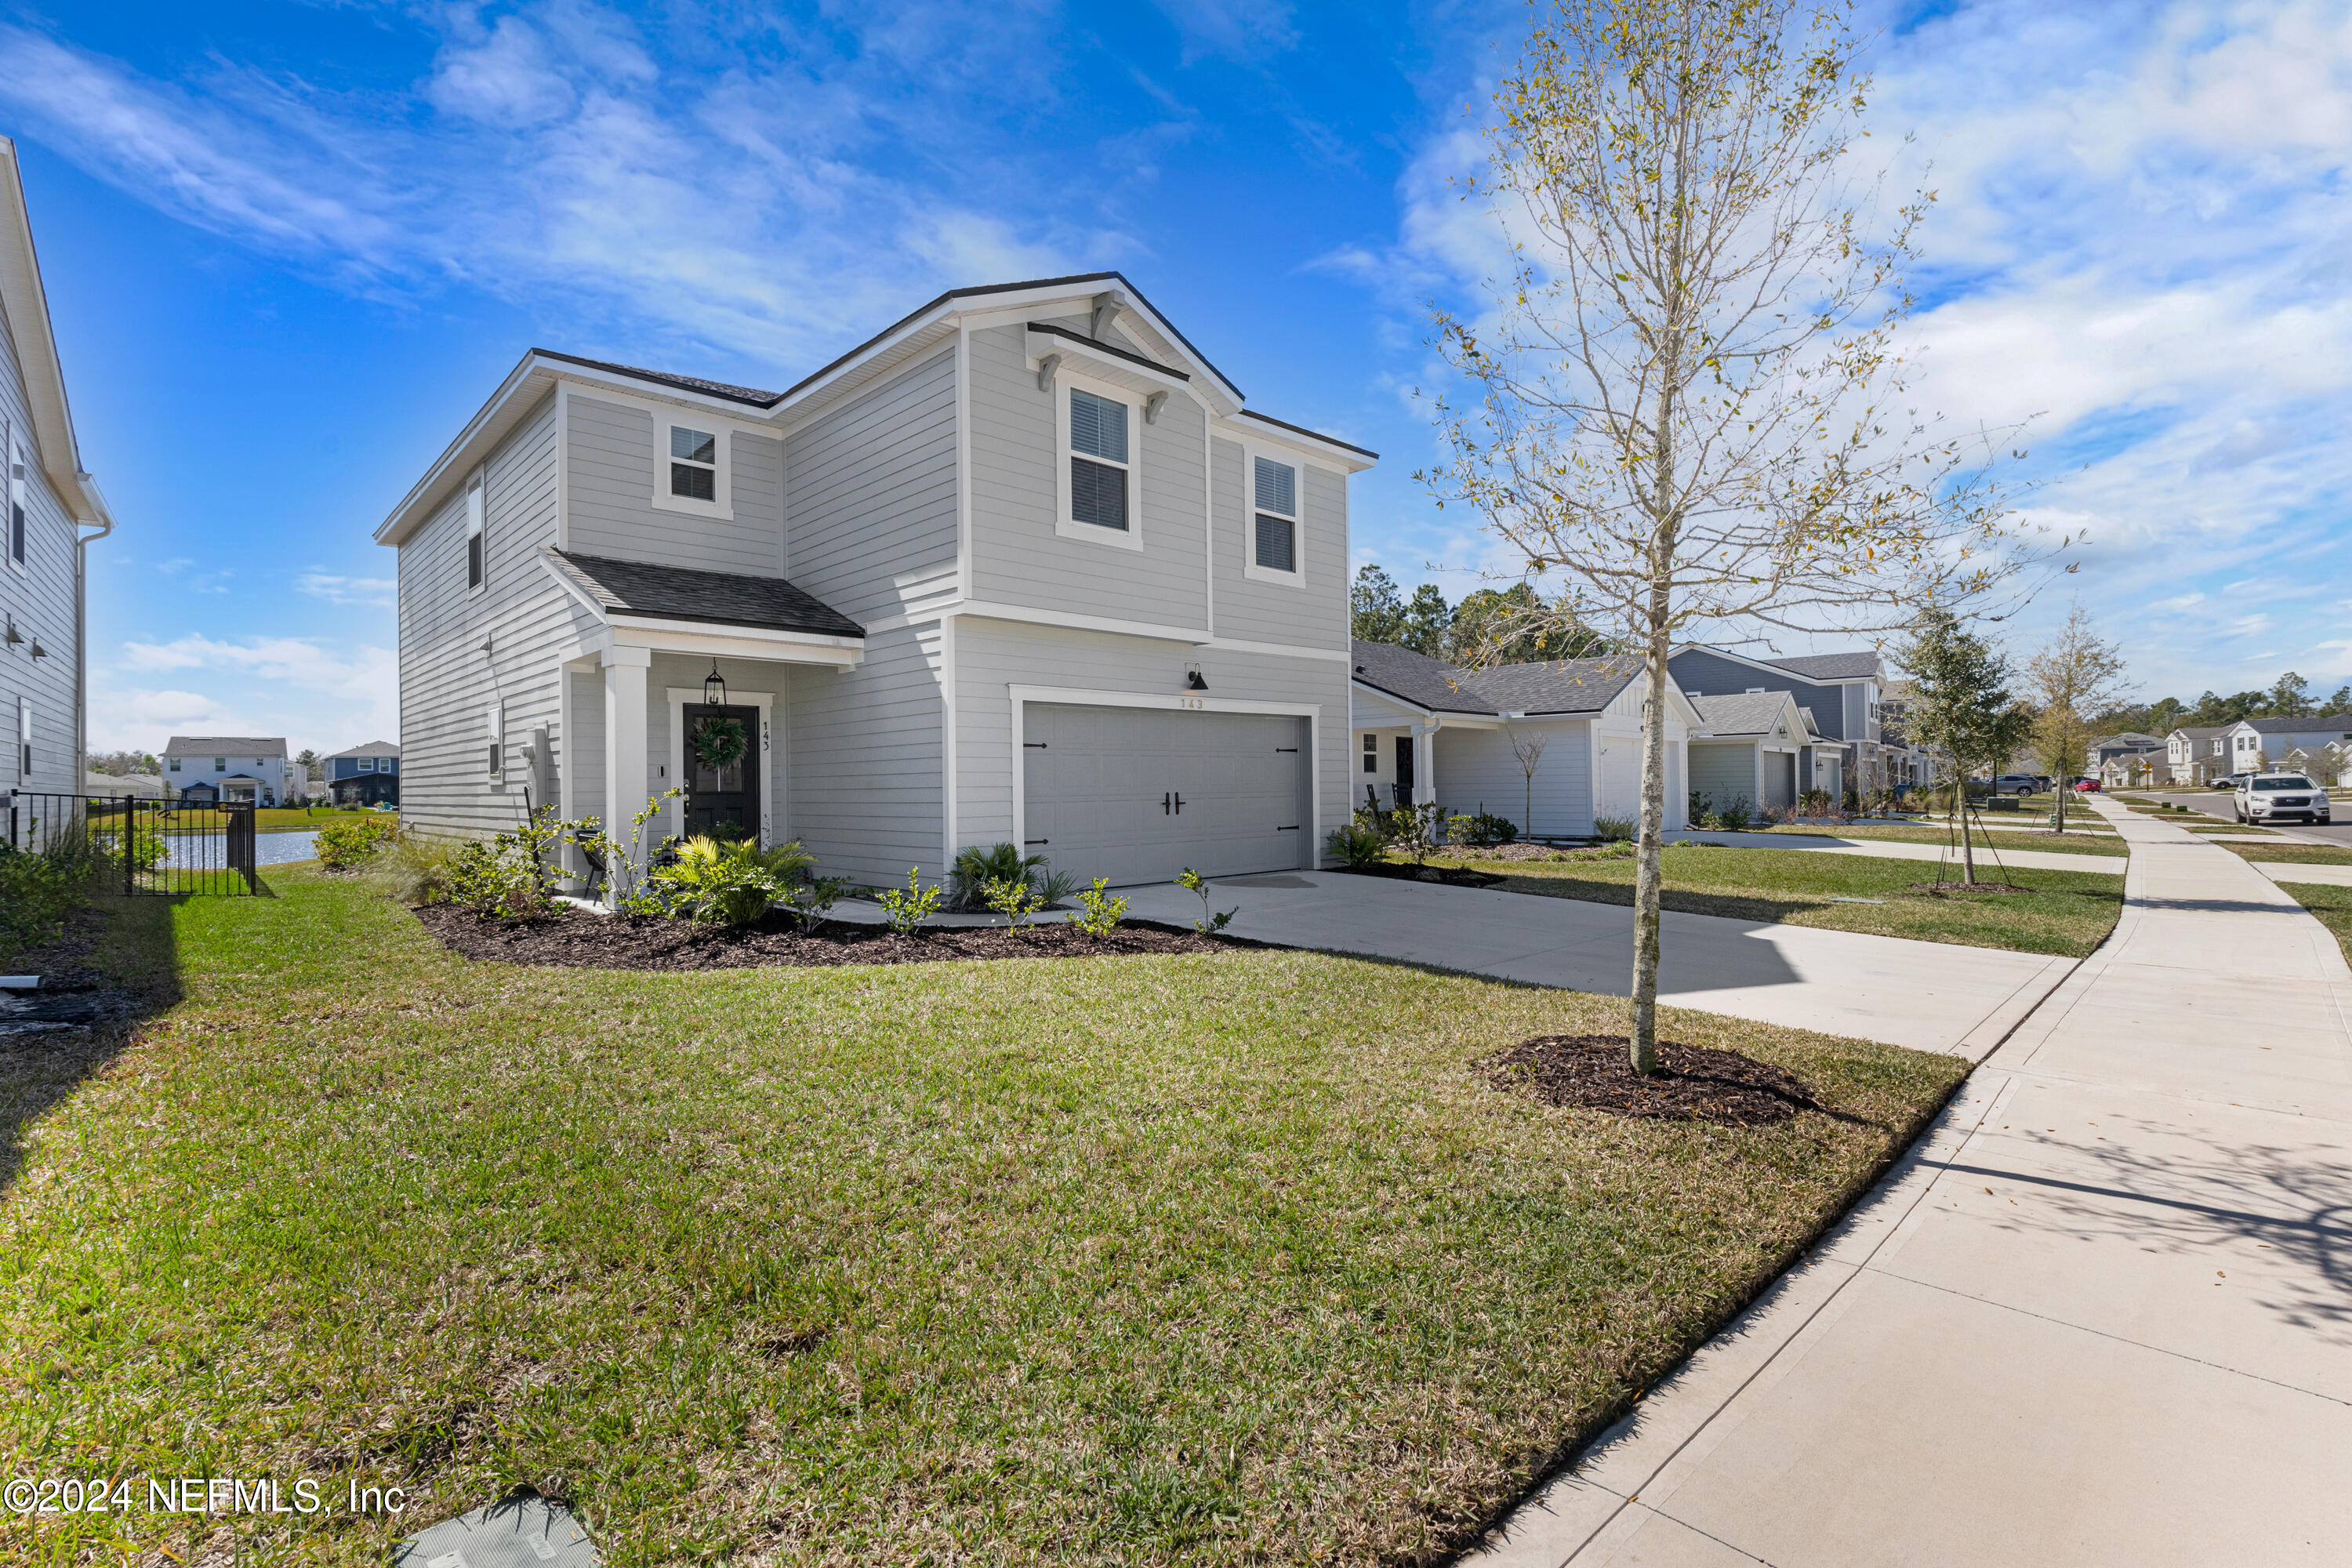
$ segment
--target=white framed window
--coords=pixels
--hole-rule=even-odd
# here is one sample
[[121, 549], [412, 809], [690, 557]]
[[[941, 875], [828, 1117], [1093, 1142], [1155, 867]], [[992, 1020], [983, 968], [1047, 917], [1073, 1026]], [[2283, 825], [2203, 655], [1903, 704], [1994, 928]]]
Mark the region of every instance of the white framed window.
[[6, 553], [10, 566], [20, 573], [28, 573], [26, 504], [28, 483], [26, 457], [12, 428], [0, 423], [0, 447], [5, 447], [9, 458], [6, 478]]
[[1245, 504], [1244, 574], [1252, 579], [1303, 586], [1305, 561], [1302, 500], [1303, 471], [1296, 460], [1245, 447], [1244, 454], [1244, 498]]
[[705, 424], [656, 416], [656, 480], [652, 502], [657, 508], [714, 517], [731, 517], [731, 492], [730, 479], [730, 431], [715, 421]]
[[178, 757], [173, 757], [168, 760], [168, 772], [176, 773], [182, 771], [182, 760]]
[[482, 591], [486, 581], [486, 491], [483, 479], [478, 476], [467, 489], [466, 498], [466, 538], [467, 584], [469, 593]]
[[33, 709], [30, 698], [19, 697], [17, 703], [16, 744], [18, 778], [20, 783], [29, 781], [33, 771]]
[[487, 712], [488, 742], [488, 773], [494, 778], [503, 772], [503, 703], [494, 701], [488, 705]]
[[1367, 732], [1363, 737], [1362, 756], [1362, 773], [1376, 773], [1379, 770], [1379, 737], [1375, 734]]
[[212, 761], [213, 770], [216, 773], [224, 773], [226, 768], [227, 761], [226, 757], [214, 757]]
[[1141, 549], [1139, 442], [1142, 426], [1142, 395], [1073, 372], [1066, 362], [1055, 377], [1057, 442], [1057, 534], [1129, 549]]
[[375, 772], [375, 760], [371, 757], [362, 757], [356, 760], [357, 772], [363, 773]]

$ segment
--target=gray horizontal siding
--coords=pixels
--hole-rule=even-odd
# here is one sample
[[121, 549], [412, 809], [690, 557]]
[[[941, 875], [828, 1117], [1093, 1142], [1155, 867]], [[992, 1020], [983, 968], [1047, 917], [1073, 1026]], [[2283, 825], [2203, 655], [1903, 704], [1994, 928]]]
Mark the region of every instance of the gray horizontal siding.
[[1714, 742], [1693, 741], [1688, 747], [1690, 790], [1703, 797], [1711, 807], [1720, 809], [1744, 799], [1752, 811], [1760, 805], [1757, 770], [1757, 750], [1754, 742]]
[[[0, 331], [0, 418], [26, 455], [26, 477], [18, 492], [26, 515], [26, 558], [21, 574], [7, 557], [5, 515], [0, 515], [0, 604], [26, 640], [5, 650], [0, 666], [0, 787], [76, 794], [82, 788], [79, 718], [76, 702], [77, 632], [74, 525], [50, 484], [30, 420], [15, 342]], [[17, 745], [18, 698], [29, 699], [33, 719], [33, 769], [20, 779]], [[29, 654], [36, 641], [48, 656], [37, 661]], [[14, 455], [0, 447], [0, 464]]]
[[1533, 775], [1532, 827], [1528, 822], [1528, 777], [1510, 746], [1510, 733], [1504, 730], [1443, 730], [1435, 736], [1433, 778], [1437, 801], [1447, 814], [1485, 811], [1510, 818], [1525, 831], [1539, 837], [1581, 837], [1590, 834], [1592, 823], [1591, 724], [1579, 721], [1519, 725], [1522, 735], [1542, 735], [1547, 742]]
[[951, 346], [901, 372], [791, 435], [787, 446], [789, 533], [784, 574], [797, 584], [856, 620], [868, 622], [907, 611], [912, 584], [954, 572], [957, 550], [955, 363]]
[[1172, 393], [1155, 423], [1136, 422], [1131, 430], [1139, 475], [1134, 514], [1141, 542], [1140, 550], [1058, 533], [1060, 447], [1055, 399], [1069, 395], [1065, 383], [1050, 395], [1040, 390], [1026, 358], [1024, 324], [976, 331], [971, 336], [972, 432], [971, 445], [973, 595], [984, 602], [1194, 629], [1206, 626], [1206, 567], [1202, 514], [1205, 412], [1188, 394]]
[[[1220, 436], [1213, 444], [1215, 542], [1215, 629], [1218, 636], [1240, 640], [1347, 649], [1349, 637], [1347, 479], [1331, 470], [1298, 462], [1304, 585], [1297, 587], [1250, 578], [1244, 570], [1254, 552], [1254, 513], [1245, 495], [1243, 445]], [[1268, 447], [1266, 456], [1297, 463], [1288, 454]]]
[[[556, 450], [555, 399], [551, 395], [519, 424], [485, 463], [485, 589], [478, 595], [467, 591], [463, 487], [399, 551], [402, 785], [402, 820], [427, 832], [482, 833], [510, 826], [523, 816], [526, 783], [533, 804], [548, 804], [562, 745], [555, 660], [557, 650], [582, 634], [583, 616], [545, 574], [537, 552], [555, 538]], [[493, 700], [503, 701], [510, 763], [501, 783], [487, 774], [487, 709]], [[532, 775], [519, 751], [538, 726], [547, 729], [552, 752]]]
[[1861, 720], [1859, 688], [1846, 689], [1834, 684], [1814, 682], [1786, 672], [1770, 672], [1701, 649], [1689, 649], [1671, 657], [1668, 669], [1675, 686], [1686, 692], [1695, 690], [1707, 696], [1744, 693], [1751, 689], [1790, 692], [1799, 706], [1811, 709], [1816, 727], [1826, 736], [1843, 740], [1856, 731], [1852, 727]]
[[919, 866], [927, 880], [943, 874], [944, 722], [938, 627], [908, 627], [870, 637], [865, 663], [845, 673], [807, 668], [793, 670], [785, 720], [787, 775], [782, 832], [802, 841], [815, 855], [823, 874], [850, 876], [870, 885], [903, 884], [909, 866]]
[[[770, 438], [730, 433], [727, 438], [731, 517], [707, 516], [655, 507], [652, 500], [667, 475], [667, 455], [657, 451], [656, 416], [645, 410], [607, 402], [574, 389], [569, 395], [567, 537], [570, 548], [587, 553], [732, 573], [775, 574], [782, 564], [780, 444]], [[660, 418], [695, 425], [694, 413], [681, 410]]]

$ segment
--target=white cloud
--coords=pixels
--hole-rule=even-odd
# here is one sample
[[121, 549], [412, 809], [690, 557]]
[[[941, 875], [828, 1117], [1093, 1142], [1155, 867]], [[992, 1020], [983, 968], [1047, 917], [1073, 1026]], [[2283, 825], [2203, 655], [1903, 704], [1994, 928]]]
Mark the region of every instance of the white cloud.
[[[398, 738], [397, 657], [391, 649], [364, 645], [347, 647], [299, 637], [222, 639], [192, 633], [165, 642], [126, 642], [114, 661], [93, 670], [90, 723], [93, 748], [158, 750], [171, 731], [283, 735], [295, 744], [330, 752], [373, 739]], [[179, 678], [172, 686], [147, 683], [155, 675]], [[202, 681], [187, 680], [192, 672], [202, 672]]]
[[313, 571], [297, 576], [295, 586], [299, 592], [337, 605], [360, 605], [392, 608], [395, 602], [397, 584], [394, 580], [337, 575]]

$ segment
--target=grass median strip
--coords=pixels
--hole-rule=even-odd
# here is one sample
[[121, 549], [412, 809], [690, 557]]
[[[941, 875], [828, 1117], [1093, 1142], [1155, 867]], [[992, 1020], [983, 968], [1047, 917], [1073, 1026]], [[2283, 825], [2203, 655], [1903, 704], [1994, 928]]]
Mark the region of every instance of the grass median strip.
[[2352, 847], [2339, 847], [2281, 839], [2271, 843], [2221, 842], [2219, 846], [2252, 861], [2290, 864], [2325, 865], [2352, 865]]
[[[2074, 830], [2062, 835], [2042, 828], [1994, 824], [1998, 847], [2103, 856], [2128, 856], [2128, 847], [2114, 833]], [[1815, 836], [1934, 846], [1950, 844], [1958, 854], [1958, 835], [1940, 826], [1856, 825], [1841, 827], [1775, 826], [1762, 831], [1789, 836]], [[1985, 839], [1983, 834], [1971, 828], [1981, 853]]]
[[2352, 962], [2352, 888], [2326, 884], [2281, 883], [2280, 888], [2294, 897], [2335, 935], [2348, 962]]
[[[2110, 873], [2001, 868], [1992, 855], [1979, 848], [1979, 877], [2024, 886], [2027, 893], [1925, 895], [1915, 885], [1937, 879], [1937, 862], [1840, 854], [1835, 852], [1671, 844], [1663, 850], [1664, 906], [1670, 910], [2067, 956], [2085, 955], [2107, 934], [2121, 910], [2123, 879]], [[1635, 860], [1628, 858], [1467, 863], [1507, 877], [1504, 890], [1631, 905]], [[1960, 875], [1957, 855], [1942, 874], [1954, 880]]]
[[121, 918], [171, 1005], [115, 1052], [0, 1052], [12, 1164], [0, 1167], [0, 1457], [8, 1474], [271, 1475], [410, 1488], [405, 1518], [0, 1518], [0, 1558], [64, 1562], [115, 1554], [258, 1559], [378, 1561], [392, 1540], [526, 1481], [576, 1501], [608, 1562], [1390, 1563], [1436, 1557], [1506, 1505], [1563, 1445], [1595, 1431], [1788, 1260], [1952, 1088], [1960, 1060], [1664, 1009], [1675, 1040], [1738, 1050], [1796, 1074], [1825, 1109], [1765, 1127], [1628, 1120], [1497, 1091], [1481, 1064], [1529, 1036], [1622, 1030], [1622, 1003], [1289, 951], [658, 974], [465, 962], [358, 881], [274, 868], [271, 898], [142, 902]]

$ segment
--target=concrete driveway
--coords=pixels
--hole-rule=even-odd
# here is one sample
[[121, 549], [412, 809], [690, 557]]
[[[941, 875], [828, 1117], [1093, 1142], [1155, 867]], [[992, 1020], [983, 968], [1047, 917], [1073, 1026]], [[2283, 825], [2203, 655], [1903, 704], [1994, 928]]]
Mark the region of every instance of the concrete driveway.
[[[1997, 1041], [2071, 969], [2075, 961], [1848, 932], [1668, 912], [1664, 917], [1660, 998], [1673, 1005], [1921, 1048], [1979, 1054]], [[1230, 931], [1237, 936], [1558, 987], [1622, 995], [1630, 991], [1633, 914], [1629, 907], [1328, 872], [1300, 872], [1224, 879], [1213, 884], [1216, 908], [1239, 910]], [[1187, 924], [1202, 914], [1200, 900], [1171, 885], [1129, 889], [1132, 916]]]
[[2134, 847], [2125, 911], [2115, 931], [1974, 1075], [1930, 1136], [1809, 1258], [1643, 1402], [1470, 1560], [1479, 1567], [1952, 1564], [2150, 1567], [2343, 1563], [2352, 1522], [2352, 973], [2328, 932], [2245, 862], [2168, 824], [2109, 809]]

